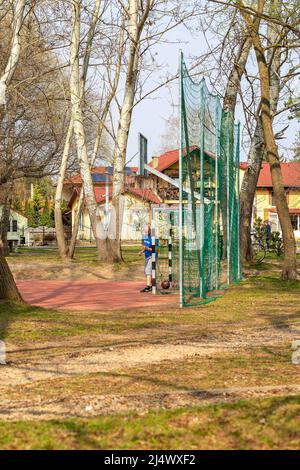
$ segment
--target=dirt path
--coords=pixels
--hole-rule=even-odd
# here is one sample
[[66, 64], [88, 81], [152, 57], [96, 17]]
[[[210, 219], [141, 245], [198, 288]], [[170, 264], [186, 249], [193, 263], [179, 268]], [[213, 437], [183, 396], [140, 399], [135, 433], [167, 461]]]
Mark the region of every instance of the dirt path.
[[58, 394], [54, 399], [43, 399], [41, 395], [26, 400], [22, 399], [22, 395], [17, 399], [11, 399], [9, 395], [23, 385], [43, 382], [51, 384], [51, 379], [77, 377], [95, 373], [107, 373], [115, 371], [126, 370], [136, 366], [145, 366], [145, 372], [148, 365], [158, 364], [164, 361], [184, 360], [192, 357], [198, 359], [201, 367], [201, 358], [230, 351], [237, 352], [248, 347], [259, 346], [278, 345], [282, 342], [286, 343], [295, 337], [295, 331], [298, 331], [298, 324], [292, 325], [282, 331], [272, 327], [258, 331], [251, 331], [245, 336], [244, 330], [236, 331], [231, 339], [225, 338], [212, 342], [204, 341], [192, 342], [187, 338], [176, 344], [166, 340], [164, 343], [146, 343], [135, 346], [122, 345], [117, 347], [82, 349], [73, 353], [59, 353], [49, 356], [34, 356], [26, 361], [16, 360], [12, 361], [6, 366], [1, 366], [1, 381], [0, 390], [2, 398], [0, 409], [0, 418], [6, 420], [23, 419], [36, 420], [73, 417], [87, 417], [93, 415], [132, 411], [143, 413], [152, 408], [166, 408], [224, 402], [245, 398], [252, 398], [258, 396], [271, 396], [283, 394], [295, 394], [300, 393], [300, 384], [286, 384], [263, 387], [242, 387], [185, 391], [168, 391], [127, 395], [113, 394], [108, 390], [108, 394], [83, 394], [67, 396]]
[[218, 353], [224, 351], [224, 346], [217, 347], [216, 344], [196, 344], [190, 343], [187, 345], [182, 344], [178, 345], [167, 344], [159, 345], [152, 345], [128, 348], [121, 348], [115, 351], [105, 351], [95, 352], [88, 350], [82, 351], [75, 356], [58, 355], [54, 356], [50, 361], [48, 358], [22, 363], [10, 364], [1, 368], [1, 383], [0, 388], [22, 385], [36, 381], [45, 380], [56, 377], [75, 376], [79, 374], [87, 374], [112, 371], [141, 365], [154, 364], [166, 360], [175, 360], [182, 359], [193, 356], [203, 356]]
[[[10, 349], [11, 358], [6, 366], [1, 367], [1, 378], [0, 389], [48, 379], [55, 377], [74, 376], [78, 374], [87, 374], [105, 372], [137, 366], [142, 364], [146, 365], [158, 363], [166, 360], [170, 361], [181, 360], [193, 356], [200, 357], [209, 356], [226, 351], [236, 351], [247, 348], [285, 344], [294, 340], [295, 336], [300, 332], [300, 324], [296, 323], [290, 325], [282, 331], [272, 327], [256, 330], [239, 329], [227, 336], [223, 335], [214, 341], [193, 340], [189, 337], [176, 339], [167, 337], [162, 341], [155, 337], [159, 332], [155, 329], [148, 331], [148, 341], [143, 339], [141, 344], [130, 345], [130, 337], [127, 337], [125, 343], [114, 346], [104, 345], [98, 348], [94, 347], [84, 348], [77, 344], [77, 349], [54, 354], [43, 354], [43, 349], [38, 349], [39, 355], [32, 354], [31, 358], [18, 358], [16, 349]], [[163, 331], [159, 330], [161, 335], [164, 336]]]

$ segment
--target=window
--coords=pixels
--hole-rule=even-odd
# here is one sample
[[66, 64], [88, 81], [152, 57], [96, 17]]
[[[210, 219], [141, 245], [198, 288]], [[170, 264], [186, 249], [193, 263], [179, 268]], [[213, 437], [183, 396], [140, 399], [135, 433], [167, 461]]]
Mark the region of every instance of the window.
[[12, 223], [12, 230], [13, 232], [17, 232], [18, 230], [18, 222], [17, 220], [13, 220]]
[[[270, 191], [270, 204], [272, 207], [276, 207], [276, 203], [275, 198], [274, 191]], [[285, 190], [285, 194], [287, 201], [288, 204], [289, 202], [289, 191], [287, 190]]]
[[290, 216], [293, 229], [294, 230], [296, 230], [294, 231], [298, 230], [298, 215], [293, 214]]
[[11, 221], [9, 220], [8, 222], [7, 231], [10, 232], [11, 230]]
[[275, 207], [276, 205], [274, 191], [271, 191], [270, 198], [270, 202], [271, 206]]
[[81, 230], [81, 232], [84, 228], [83, 216], [83, 212], [81, 210], [79, 221], [79, 230]]

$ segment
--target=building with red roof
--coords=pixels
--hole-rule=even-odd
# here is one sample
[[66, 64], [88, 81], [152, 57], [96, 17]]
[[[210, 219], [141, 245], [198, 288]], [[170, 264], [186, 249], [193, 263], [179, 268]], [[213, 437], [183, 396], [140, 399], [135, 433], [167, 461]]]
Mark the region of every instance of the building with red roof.
[[[262, 165], [258, 181], [257, 186], [254, 204], [254, 217], [258, 217], [265, 221], [269, 221], [273, 231], [280, 231], [280, 225], [276, 208], [271, 176], [270, 165], [264, 162]], [[282, 162], [281, 167], [283, 182], [286, 194], [291, 220], [293, 226], [296, 239], [300, 239], [300, 162]], [[241, 172], [241, 180], [248, 167], [247, 163], [243, 162], [240, 164]]]
[[[125, 186], [122, 195], [123, 218], [122, 229], [122, 240], [140, 240], [143, 225], [150, 223], [152, 205], [161, 205], [161, 200], [156, 192], [152, 191], [151, 178], [145, 180], [137, 175], [138, 167], [129, 167], [125, 169]], [[92, 171], [92, 177], [94, 185], [94, 191], [98, 209], [99, 221], [104, 224], [108, 223], [107, 210], [107, 204], [110, 211], [111, 210], [112, 190], [112, 183], [113, 167], [95, 167]], [[65, 180], [64, 189], [64, 195], [68, 203], [68, 207], [72, 214], [72, 221], [74, 221], [75, 214], [82, 186], [81, 176], [77, 174]], [[81, 216], [79, 226], [78, 239], [92, 241], [93, 236], [87, 208], [84, 206]]]
[[[179, 205], [179, 190], [167, 181], [149, 172], [147, 177], [138, 177], [138, 167], [126, 168], [125, 185], [123, 194], [127, 213], [125, 217], [127, 226], [139, 228], [139, 224], [129, 212], [133, 213], [135, 209], [128, 209], [136, 206], [143, 207], [148, 215], [142, 218], [149, 220], [152, 205], [166, 204], [175, 207]], [[272, 185], [270, 168], [268, 163], [263, 163], [258, 181], [254, 205], [254, 217], [259, 217], [265, 221], [269, 220], [273, 230], [280, 230]], [[300, 238], [300, 162], [283, 162], [281, 166], [284, 185], [286, 192], [292, 224], [297, 238]], [[153, 157], [149, 165], [159, 172], [175, 180], [179, 180], [179, 149], [174, 149]], [[112, 180], [112, 167], [95, 167], [92, 172], [97, 203], [102, 207], [106, 200], [105, 188], [107, 183], [109, 188], [108, 198], [111, 202]], [[65, 188], [69, 193], [69, 206], [74, 212], [81, 188], [81, 180], [80, 175], [75, 175], [65, 181]], [[81, 222], [81, 236], [89, 238], [91, 231], [87, 212]], [[245, 162], [240, 163], [240, 182], [249, 165]], [[128, 237], [128, 229], [123, 237]], [[139, 229], [135, 230], [135, 238]], [[134, 236], [131, 232], [130, 239]]]

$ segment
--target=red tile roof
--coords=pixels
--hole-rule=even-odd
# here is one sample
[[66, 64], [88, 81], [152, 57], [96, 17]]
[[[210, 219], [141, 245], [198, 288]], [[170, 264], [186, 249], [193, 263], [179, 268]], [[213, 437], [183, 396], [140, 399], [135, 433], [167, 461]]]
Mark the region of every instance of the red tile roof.
[[127, 191], [132, 194], [142, 199], [146, 200], [155, 204], [160, 204], [161, 202], [159, 198], [149, 189], [131, 188], [130, 187]]
[[[79, 173], [65, 179], [64, 184], [79, 185], [81, 185], [82, 181], [80, 174]], [[107, 167], [105, 166], [99, 166], [93, 168], [91, 173], [96, 174], [103, 174], [107, 171]], [[137, 173], [138, 171], [138, 167], [130, 167], [130, 168], [133, 173]], [[111, 180], [111, 175], [110, 178]]]
[[[100, 203], [105, 201], [105, 197], [106, 189], [101, 187], [94, 187], [94, 191], [97, 203]], [[112, 189], [113, 188], [109, 187], [109, 198], [113, 197], [112, 196]]]
[[[300, 187], [300, 162], [290, 162], [286, 163], [281, 163], [281, 167], [283, 178], [283, 182], [285, 187]], [[272, 187], [272, 181], [271, 176], [270, 167], [268, 163], [262, 163], [262, 166], [259, 177], [257, 187]], [[246, 170], [248, 166], [247, 162], [243, 162], [239, 165], [241, 169]]]
[[[158, 157], [157, 156], [158, 161], [157, 166], [153, 167], [157, 170], [161, 172], [169, 167], [173, 164], [179, 161], [179, 149], [177, 149], [166, 152]], [[153, 166], [153, 160], [149, 165]]]
[[[138, 197], [148, 202], [156, 204], [160, 204], [161, 202], [159, 198], [149, 189], [144, 189], [128, 187], [125, 191], [125, 193], [128, 193]], [[105, 188], [97, 187], [95, 187], [94, 190], [96, 198], [97, 203], [101, 203], [105, 201]], [[109, 191], [109, 198], [113, 197], [112, 196], [112, 189], [110, 186]]]
[[[281, 167], [283, 176], [284, 187], [300, 187], [300, 162], [289, 162], [287, 163], [281, 163]], [[166, 152], [158, 157], [158, 163], [155, 169], [162, 172], [168, 168], [179, 160], [179, 149], [175, 149], [170, 151]], [[271, 177], [270, 168], [268, 163], [262, 163], [262, 166], [257, 185], [259, 187], [272, 187], [272, 182]], [[240, 169], [246, 170], [248, 166], [248, 162], [240, 162]], [[192, 149], [196, 149], [196, 146], [193, 146]], [[153, 165], [152, 161], [149, 165]]]
[[[175, 163], [179, 161], [179, 149], [175, 149], [164, 153], [161, 156], [153, 157], [158, 159], [157, 164], [154, 168], [159, 171], [162, 172], [168, 168]], [[207, 151], [205, 151], [206, 154], [212, 158], [215, 158], [215, 155]], [[191, 146], [190, 147], [191, 152], [192, 151], [200, 148], [195, 145]], [[186, 150], [187, 149], [183, 149], [183, 154], [185, 154]], [[153, 166], [153, 161], [148, 165]]]

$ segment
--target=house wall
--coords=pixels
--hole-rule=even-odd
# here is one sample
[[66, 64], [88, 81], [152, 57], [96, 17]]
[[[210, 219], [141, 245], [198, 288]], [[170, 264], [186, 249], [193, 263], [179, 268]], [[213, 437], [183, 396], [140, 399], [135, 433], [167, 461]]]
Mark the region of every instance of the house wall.
[[268, 209], [270, 209], [273, 207], [270, 203], [270, 193], [268, 189], [262, 188], [258, 188], [256, 191], [255, 201], [256, 209], [256, 216], [262, 219], [263, 220], [268, 220]]
[[[151, 207], [149, 203], [141, 200], [140, 199], [130, 195], [124, 195], [124, 210], [122, 230], [121, 239], [131, 241], [140, 241], [144, 225], [150, 223]], [[79, 229], [78, 236], [78, 240], [90, 241], [94, 240], [87, 208], [84, 208]], [[101, 221], [105, 222], [105, 204], [103, 203], [98, 205], [98, 213]], [[76, 200], [72, 207], [72, 223], [73, 223], [78, 200]], [[109, 206], [111, 209], [111, 201]]]
[[[260, 218], [265, 221], [269, 220], [273, 231], [280, 230], [280, 226], [277, 213], [269, 210], [276, 208], [272, 205], [271, 190], [268, 188], [258, 188], [256, 191], [256, 197], [255, 201], [256, 211], [256, 216]], [[300, 190], [296, 189], [289, 189], [287, 196], [288, 205], [290, 212], [294, 209], [300, 210]], [[297, 240], [300, 240], [300, 230], [294, 230], [294, 233]], [[300, 225], [300, 215], [296, 214], [299, 219], [298, 228]]]
[[[8, 242], [12, 242], [15, 245], [19, 244], [21, 239], [21, 237], [25, 237], [25, 243], [28, 243], [28, 219], [21, 214], [15, 211], [11, 210], [10, 213], [10, 230], [7, 232], [7, 236]], [[17, 229], [15, 232], [13, 229], [13, 221], [17, 221]], [[2, 208], [0, 205], [0, 218], [2, 215]]]
[[300, 189], [293, 189], [289, 191], [289, 207], [296, 209], [294, 208], [300, 209]]

